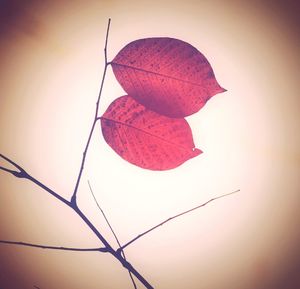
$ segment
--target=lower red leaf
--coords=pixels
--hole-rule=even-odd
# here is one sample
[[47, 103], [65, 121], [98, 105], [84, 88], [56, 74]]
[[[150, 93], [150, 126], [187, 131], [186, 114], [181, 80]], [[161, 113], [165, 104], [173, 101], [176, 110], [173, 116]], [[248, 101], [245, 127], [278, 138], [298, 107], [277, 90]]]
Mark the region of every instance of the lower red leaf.
[[108, 108], [101, 118], [101, 126], [103, 135], [106, 142], [111, 146], [114, 151], [127, 161], [142, 168], [153, 170], [166, 170], [174, 168], [180, 165], [189, 159], [198, 155], [203, 152], [196, 148], [194, 144], [190, 127], [185, 119], [180, 119], [170, 118], [156, 113], [146, 108], [135, 100], [130, 96], [122, 96], [114, 101]]

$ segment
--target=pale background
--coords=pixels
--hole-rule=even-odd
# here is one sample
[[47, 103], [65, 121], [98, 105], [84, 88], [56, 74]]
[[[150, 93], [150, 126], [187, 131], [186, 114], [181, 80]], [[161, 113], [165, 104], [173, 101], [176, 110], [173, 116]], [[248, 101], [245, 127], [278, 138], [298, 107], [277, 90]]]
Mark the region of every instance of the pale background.
[[[181, 39], [198, 48], [209, 59], [220, 85], [229, 91], [212, 98], [198, 114], [188, 118], [194, 134], [195, 145], [205, 152], [176, 169], [163, 172], [147, 171], [129, 164], [116, 155], [104, 141], [98, 126], [93, 137], [79, 193], [79, 205], [109, 240], [114, 241], [93, 201], [87, 185], [89, 179], [98, 199], [123, 243], [164, 219], [218, 195], [241, 188], [240, 193], [218, 201], [162, 227], [131, 245], [126, 251], [128, 258], [156, 289], [300, 289], [299, 172], [300, 165], [299, 108], [299, 30], [297, 1], [2, 1], [0, 5], [0, 152], [12, 158], [36, 177], [68, 199], [71, 195], [78, 172], [82, 153], [94, 114], [95, 103], [103, 68], [103, 47], [108, 17], [112, 18], [108, 49], [110, 61], [124, 45], [136, 39], [154, 36], [167, 36]], [[30, 289], [35, 285], [43, 289], [123, 289], [132, 288], [128, 274], [112, 256], [106, 254], [53, 251], [0, 244], [0, 289]], [[70, 247], [93, 247], [99, 245], [98, 241], [74, 214], [45, 192], [28, 182], [0, 172], [0, 239]], [[101, 102], [101, 114], [112, 100], [124, 94], [109, 68]]]

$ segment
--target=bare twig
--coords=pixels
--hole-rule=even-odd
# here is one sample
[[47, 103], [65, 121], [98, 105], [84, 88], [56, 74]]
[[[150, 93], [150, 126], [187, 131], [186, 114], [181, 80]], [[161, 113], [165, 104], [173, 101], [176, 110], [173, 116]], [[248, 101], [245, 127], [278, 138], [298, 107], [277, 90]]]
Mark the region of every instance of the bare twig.
[[8, 169], [8, 168], [1, 166], [0, 165], [0, 170], [2, 170], [6, 172], [10, 173], [16, 177], [21, 178], [25, 178], [23, 177], [27, 174], [24, 169], [17, 164], [13, 161], [7, 157], [2, 154], [0, 154], [0, 157], [6, 161], [10, 164], [14, 166], [17, 170]]
[[117, 252], [119, 252], [123, 250], [128, 246], [140, 238], [149, 233], [157, 228], [174, 219], [191, 212], [199, 208], [203, 207], [209, 203], [213, 201], [230, 195], [236, 193], [240, 191], [240, 189], [237, 190], [214, 198], [213, 198], [209, 200], [204, 203], [193, 208], [180, 213], [174, 216], [169, 218], [158, 224], [154, 226], [142, 233], [138, 235], [134, 238], [118, 249]]
[[89, 252], [97, 252], [95, 251], [103, 252], [107, 252], [107, 249], [105, 248], [99, 247], [101, 248], [76, 248], [66, 247], [42, 245], [35, 244], [23, 242], [9, 241], [4, 240], [0, 240], [0, 243], [4, 244], [17, 245], [31, 247], [39, 248], [44, 249], [48, 249], [59, 250], [70, 251]]
[[38, 186], [45, 190], [53, 196], [61, 201], [67, 205], [70, 206], [70, 202], [62, 197], [53, 190], [39, 181], [29, 174], [19, 165], [18, 165], [13, 161], [7, 157], [2, 154], [0, 154], [0, 157], [4, 159], [8, 162], [14, 165], [19, 171], [16, 171], [12, 170], [2, 167], [0, 167], [0, 169], [6, 172], [10, 173], [16, 177], [20, 178], [24, 178], [32, 182]]
[[19, 173], [13, 170], [8, 169], [4, 167], [0, 166], [0, 170], [1, 170], [5, 171], [14, 175], [17, 173]]
[[1, 159], [2, 158], [12, 165], [20, 171], [20, 172], [23, 171], [25, 172], [25, 170], [20, 166], [16, 163], [7, 157], [2, 154], [0, 154]]
[[83, 155], [79, 172], [74, 190], [71, 200], [72, 203], [76, 204], [76, 197], [81, 178], [84, 168], [85, 161], [90, 142], [92, 137], [95, 126], [98, 120], [98, 116], [99, 106], [101, 96], [103, 88], [108, 65], [107, 58], [107, 46], [109, 31], [111, 19], [109, 19], [106, 34], [104, 51], [105, 61], [105, 65], [102, 79], [99, 92], [98, 97], [96, 104], [95, 114], [91, 129], [88, 138], [83, 154]]
[[96, 204], [98, 208], [101, 212], [105, 220], [111, 231], [114, 236], [115, 239], [119, 246], [120, 243], [116, 234], [106, 216], [106, 215], [103, 210], [100, 206], [94, 194], [91, 186], [89, 181], [88, 179], [88, 183], [90, 191]]
[[[121, 244], [116, 234], [106, 216], [106, 215], [101, 207], [98, 202], [94, 194], [91, 186], [89, 181], [88, 179], [88, 183], [90, 191], [96, 204], [98, 208], [101, 212], [104, 218], [112, 233], [119, 247], [121, 247]], [[129, 273], [129, 275], [135, 289], [137, 289], [137, 287], [132, 275], [130, 271], [128, 271]], [[126, 260], [126, 256], [124, 252], [125, 251], [121, 251], [121, 253], [124, 259]]]

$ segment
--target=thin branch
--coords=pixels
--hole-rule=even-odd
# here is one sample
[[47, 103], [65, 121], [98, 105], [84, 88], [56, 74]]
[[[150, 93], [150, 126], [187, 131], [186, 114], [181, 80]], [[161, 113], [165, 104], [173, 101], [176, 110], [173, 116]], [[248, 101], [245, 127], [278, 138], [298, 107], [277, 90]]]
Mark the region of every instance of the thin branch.
[[193, 208], [180, 213], [167, 219], [160, 223], [156, 225], [142, 233], [138, 235], [134, 238], [118, 249], [117, 252], [119, 252], [123, 250], [128, 246], [140, 238], [154, 230], [159, 227], [174, 219], [191, 212], [202, 207], [203, 207], [209, 203], [214, 201], [215, 200], [231, 195], [240, 191], [240, 189], [237, 190], [214, 198], [213, 198], [209, 200], [204, 203]]
[[26, 179], [32, 182], [38, 186], [45, 190], [53, 196], [58, 199], [64, 203], [69, 206], [71, 206], [71, 203], [67, 200], [62, 197], [54, 191], [45, 185], [35, 178], [25, 171], [21, 166], [17, 164], [7, 157], [2, 154], [0, 154], [0, 158], [1, 157], [6, 160], [10, 163], [14, 165], [20, 171], [16, 171], [12, 170], [2, 167], [0, 167], [0, 169], [6, 172], [10, 173], [16, 177]]
[[5, 156], [2, 154], [0, 154], [1, 159], [2, 158], [8, 162], [16, 168], [21, 172], [24, 171], [25, 173], [25, 170], [20, 166], [9, 158]]
[[104, 50], [105, 61], [105, 65], [101, 83], [97, 101], [96, 104], [95, 114], [91, 129], [88, 138], [83, 154], [83, 155], [79, 172], [71, 200], [72, 204], [76, 204], [76, 197], [81, 178], [83, 171], [87, 153], [93, 133], [96, 124], [98, 119], [99, 104], [104, 84], [104, 82], [107, 70], [108, 63], [107, 62], [107, 45], [109, 33], [111, 19], [109, 19], [106, 34]]
[[0, 170], [2, 170], [6, 172], [10, 173], [14, 175], [17, 173], [19, 173], [13, 170], [8, 169], [4, 167], [0, 166]]
[[88, 181], [88, 185], [91, 193], [96, 204], [98, 208], [101, 212], [105, 220], [111, 231], [114, 236], [115, 239], [119, 246], [121, 246], [117, 236], [106, 216], [106, 215], [100, 206], [94, 194], [91, 186], [89, 180]]
[[8, 168], [1, 166], [0, 165], [0, 170], [2, 170], [11, 174], [15, 176], [16, 177], [20, 178], [24, 178], [26, 174], [27, 174], [25, 170], [9, 158], [2, 154], [0, 154], [1, 159], [2, 158], [9, 163], [14, 166], [17, 170], [8, 169]]
[[[108, 65], [107, 56], [107, 49], [108, 39], [110, 26], [111, 20], [109, 17], [108, 22], [108, 24], [106, 34], [105, 42], [104, 51], [105, 61], [105, 65]], [[99, 95], [99, 100], [101, 96], [102, 95]]]
[[89, 252], [93, 252], [97, 251], [102, 252], [107, 252], [107, 249], [105, 248], [73, 248], [67, 247], [55, 246], [41, 245], [23, 242], [9, 241], [4, 240], [0, 240], [0, 243], [4, 244], [17, 245], [31, 247], [39, 248], [44, 249], [62, 250], [67, 251], [72, 251]]
[[[88, 185], [91, 193], [96, 204], [98, 208], [101, 212], [104, 218], [112, 233], [119, 247], [121, 247], [121, 244], [116, 234], [106, 216], [106, 215], [99, 204], [95, 196], [89, 181], [88, 179]], [[129, 273], [129, 275], [135, 289], [137, 289], [137, 287], [132, 275], [130, 271], [128, 271]], [[124, 259], [126, 260], [126, 256], [123, 250], [122, 249], [121, 253]]]
[[48, 192], [56, 198], [63, 202], [64, 203], [69, 206], [71, 206], [71, 203], [69, 201], [62, 197], [58, 194], [39, 181], [30, 175], [26, 175], [28, 176], [26, 178], [34, 183]]

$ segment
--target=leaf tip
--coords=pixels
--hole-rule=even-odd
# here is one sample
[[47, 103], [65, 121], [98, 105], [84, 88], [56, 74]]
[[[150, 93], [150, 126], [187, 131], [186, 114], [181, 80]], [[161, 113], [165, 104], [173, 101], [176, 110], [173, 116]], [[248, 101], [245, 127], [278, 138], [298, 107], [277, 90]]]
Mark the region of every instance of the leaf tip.
[[203, 154], [203, 151], [197, 148], [193, 148], [192, 151], [193, 149], [193, 157], [195, 157], [201, 154], [202, 152]]
[[225, 92], [228, 90], [224, 88], [219, 85], [218, 86], [218, 87], [216, 91], [216, 94]]

